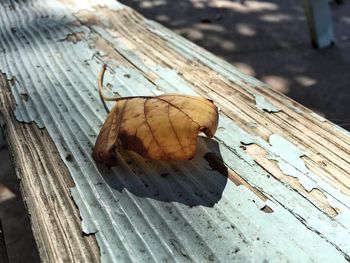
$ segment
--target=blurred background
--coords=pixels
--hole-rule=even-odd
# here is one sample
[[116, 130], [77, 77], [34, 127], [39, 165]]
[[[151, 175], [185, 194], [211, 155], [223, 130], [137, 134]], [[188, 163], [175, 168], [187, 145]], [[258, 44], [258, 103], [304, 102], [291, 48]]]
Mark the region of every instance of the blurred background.
[[[302, 1], [288, 0], [266, 0], [262, 1], [224, 0], [119, 0], [124, 4], [130, 6], [146, 17], [160, 23], [232, 64], [244, 73], [255, 77], [267, 83], [274, 88], [321, 115], [344, 128], [350, 131], [350, 1], [329, 1], [335, 35], [335, 46], [319, 50], [311, 48], [310, 38]], [[0, 215], [6, 239], [10, 262], [39, 262], [38, 256], [28, 219], [18, 187], [18, 182], [2, 137], [0, 136]]]
[[155, 20], [234, 65], [243, 72], [259, 79], [293, 99], [346, 129], [350, 130], [350, 1], [346, 0], [341, 1], [329, 0], [331, 10], [333, 26], [335, 34], [335, 46], [320, 50], [312, 49], [309, 32], [303, 5], [303, 1], [289, 0], [269, 0], [255, 1], [233, 0], [121, 0], [119, 2], [131, 7], [149, 19]]

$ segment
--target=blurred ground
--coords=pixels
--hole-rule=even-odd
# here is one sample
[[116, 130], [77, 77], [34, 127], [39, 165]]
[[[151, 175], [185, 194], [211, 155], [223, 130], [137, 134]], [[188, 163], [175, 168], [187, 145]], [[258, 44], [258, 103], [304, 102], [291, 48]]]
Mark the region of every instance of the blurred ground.
[[2, 135], [0, 130], [0, 217], [2, 224], [10, 263], [14, 262], [18, 263], [27, 262], [34, 263], [39, 262], [38, 254], [29, 223], [29, 219], [24, 206], [18, 186], [18, 181], [11, 163], [10, 157], [7, 150], [4, 145]]
[[[311, 48], [307, 26], [301, 1], [289, 0], [239, 1], [229, 0], [121, 0], [119, 1], [132, 7], [148, 18], [155, 20], [226, 60], [230, 62], [242, 71], [258, 78], [302, 104], [310, 108], [350, 131], [350, 1], [340, 6], [332, 4], [333, 21], [336, 38], [336, 46], [322, 50], [315, 50]], [[11, 166], [8, 154], [5, 148], [1, 146], [1, 135], [0, 138], [0, 215], [3, 225], [10, 258], [10, 262], [38, 262], [38, 257], [28, 220], [19, 192], [17, 179]]]
[[303, 8], [302, 1], [288, 0], [262, 0], [257, 1], [231, 0], [121, 0], [119, 1], [133, 8], [146, 17], [157, 21], [231, 63], [244, 72], [266, 82], [276, 89], [332, 121], [349, 130], [350, 130], [350, 7], [350, 1], [346, 1], [343, 5], [331, 4], [336, 42], [336, 46], [322, 50], [315, 50], [311, 48], [308, 30]]

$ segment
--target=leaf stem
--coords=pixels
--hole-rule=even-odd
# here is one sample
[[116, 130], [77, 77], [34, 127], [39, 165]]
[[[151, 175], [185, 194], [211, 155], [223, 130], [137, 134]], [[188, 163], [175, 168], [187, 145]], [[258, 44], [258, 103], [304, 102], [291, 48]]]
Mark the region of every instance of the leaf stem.
[[[106, 112], [109, 113], [109, 109], [106, 104], [106, 101], [116, 101], [133, 98], [140, 98], [140, 96], [124, 97], [108, 97], [104, 95], [103, 90], [104, 89], [103, 84], [104, 74], [106, 70], [107, 65], [105, 64], [103, 64], [99, 74], [98, 83], [98, 89], [100, 98]], [[142, 95], [141, 97], [143, 97]]]
[[[146, 99], [151, 97], [147, 96], [136, 96], [118, 97], [108, 97], [104, 95], [103, 90], [104, 89], [103, 84], [104, 74], [106, 70], [107, 65], [105, 64], [103, 64], [101, 70], [99, 74], [98, 83], [98, 88], [101, 101], [108, 114], [109, 112], [109, 110], [105, 102], [106, 101], [118, 101], [127, 99], [140, 98], [144, 98]], [[161, 97], [169, 95], [174, 95], [172, 94], [167, 94], [159, 96], [154, 96], [157, 97]]]
[[103, 83], [104, 73], [106, 69], [106, 64], [103, 64], [101, 70], [99, 74], [98, 83], [98, 89], [100, 98], [106, 112], [109, 113], [110, 111], [105, 102], [106, 101], [106, 97], [104, 95], [102, 91], [103, 89]]
[[106, 64], [103, 64], [100, 72], [98, 80], [98, 84], [99, 94], [102, 100], [105, 101], [114, 101], [118, 100], [118, 98], [110, 97], [105, 96], [103, 93], [103, 84], [104, 74], [106, 70]]

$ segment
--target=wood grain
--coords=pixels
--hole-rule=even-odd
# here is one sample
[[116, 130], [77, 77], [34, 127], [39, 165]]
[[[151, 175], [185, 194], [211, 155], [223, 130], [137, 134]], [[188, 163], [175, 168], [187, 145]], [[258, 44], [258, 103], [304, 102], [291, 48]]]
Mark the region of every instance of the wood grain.
[[[175, 69], [180, 77], [187, 81], [195, 91], [205, 97], [210, 97], [221, 108], [221, 112], [227, 116], [249, 134], [263, 139], [267, 141], [272, 134], [278, 134], [286, 138], [295, 145], [306, 152], [308, 156], [303, 158], [308, 168], [323, 180], [350, 197], [350, 143], [349, 136], [327, 120], [317, 118], [313, 112], [280, 93], [263, 85], [254, 86], [248, 83], [244, 79], [233, 81], [215, 71], [211, 66], [196, 59], [194, 55], [197, 50], [204, 57], [211, 55], [203, 49], [199, 48], [189, 51], [190, 47], [186, 47], [187, 42], [179, 42], [185, 45], [182, 49], [190, 54], [193, 53], [193, 59], [188, 59], [180, 50], [176, 49], [171, 45], [178, 39], [164, 37], [154, 32], [163, 32], [162, 29], [156, 30], [149, 25], [146, 20], [132, 9], [126, 8], [115, 11], [105, 8], [95, 7], [97, 12], [82, 11], [74, 15], [85, 25], [88, 26], [97, 34], [95, 48], [103, 52], [107, 51], [107, 46], [113, 46], [115, 50], [108, 50], [103, 59], [109, 61], [112, 66], [120, 63], [124, 65], [135, 66], [141, 71], [148, 80], [156, 83], [159, 78], [155, 72], [151, 70], [152, 65], [160, 65], [166, 68]], [[295, 178], [284, 175], [282, 179], [318, 206], [330, 216], [335, 217], [334, 209], [330, 206], [324, 207], [329, 202], [322, 200], [318, 201], [299, 184], [294, 183]], [[257, 108], [252, 94], [256, 94], [265, 98], [280, 110], [276, 113], [262, 112]], [[139, 61], [145, 61], [136, 65], [132, 60], [125, 61], [126, 56], [121, 48], [138, 50], [135, 54]], [[249, 153], [260, 166], [261, 158], [266, 159], [266, 155]], [[277, 174], [276, 178], [280, 178], [281, 172], [277, 166]], [[108, 42], [102, 43], [101, 39], [108, 39]], [[253, 122], [254, 126], [246, 125]], [[98, 18], [104, 16], [104, 21]], [[110, 38], [106, 36], [118, 36]], [[108, 30], [103, 29], [108, 26]]]
[[[22, 189], [31, 217], [34, 232], [43, 261], [98, 261], [100, 256], [106, 261], [152, 260], [157, 261], [193, 259], [200, 261], [238, 259], [250, 261], [253, 250], [262, 258], [284, 261], [319, 261], [328, 258], [349, 261], [350, 245], [343, 240], [350, 238], [349, 227], [345, 219], [350, 209], [350, 142], [348, 133], [259, 81], [240, 73], [229, 64], [163, 27], [144, 18], [134, 11], [115, 2], [99, 6], [91, 0], [84, 2], [88, 8], [80, 9], [77, 1], [40, 1], [42, 10], [37, 10], [35, 1], [29, 0], [27, 5], [15, 3], [13, 10], [0, 9], [0, 21], [6, 25], [0, 29], [0, 42], [4, 47], [0, 57], [7, 73], [16, 77], [10, 89], [5, 76], [1, 78], [1, 99], [8, 138], [17, 172], [21, 178]], [[198, 154], [193, 161], [184, 163], [153, 162], [127, 152], [118, 152], [119, 166], [107, 171], [95, 165], [91, 157], [91, 149], [105, 117], [96, 88], [97, 75], [101, 62], [108, 64], [106, 87], [121, 96], [158, 95], [154, 92], [195, 94], [210, 98], [219, 106], [221, 123], [216, 134], [216, 149], [200, 142]], [[299, 170], [300, 178], [290, 175], [280, 167], [281, 162]], [[288, 146], [274, 146], [270, 140], [276, 135]], [[314, 188], [307, 188], [302, 179], [309, 176], [315, 181]], [[69, 195], [69, 188], [75, 186], [72, 194], [82, 218], [82, 225], [77, 210]], [[15, 104], [10, 91], [16, 98], [16, 116], [14, 116]], [[259, 100], [265, 102], [263, 109], [257, 105]], [[97, 236], [81, 236], [81, 231]], [[17, 121], [32, 122], [25, 125]], [[306, 167], [300, 170], [300, 163]], [[272, 106], [278, 110], [269, 110]]]
[[17, 175], [20, 180], [20, 187], [24, 201], [30, 215], [31, 224], [42, 262], [98, 262], [100, 257], [98, 247], [94, 236], [87, 236], [82, 234], [79, 212], [70, 196], [69, 188], [75, 186], [67, 169], [61, 160], [56, 148], [45, 129], [39, 129], [35, 123], [27, 124], [18, 122], [14, 116], [15, 104], [6, 75], [2, 73], [0, 75], [0, 98], [1, 104], [0, 111], [4, 122], [7, 140]]

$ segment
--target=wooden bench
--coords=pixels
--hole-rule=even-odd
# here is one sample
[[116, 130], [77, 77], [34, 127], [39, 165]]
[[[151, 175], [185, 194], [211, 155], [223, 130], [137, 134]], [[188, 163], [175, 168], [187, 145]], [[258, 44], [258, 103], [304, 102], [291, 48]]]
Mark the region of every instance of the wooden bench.
[[[31, 0], [22, 2], [0, 1], [0, 65], [1, 69], [0, 84], [1, 113], [4, 129], [31, 222], [40, 255], [43, 262], [115, 262], [133, 261], [182, 262], [237, 261], [347, 262], [350, 258], [350, 137], [349, 133], [257, 80], [241, 73], [229, 64], [156, 23], [148, 20], [129, 8], [111, 0], [100, 1]], [[219, 127], [213, 141], [200, 136], [197, 154], [193, 160], [182, 162], [150, 161], [131, 152], [121, 151], [119, 155], [120, 165], [110, 169], [95, 164], [91, 157], [91, 151], [106, 114], [98, 96], [96, 81], [103, 62], [108, 65], [105, 84], [116, 96], [157, 95], [161, 93], [195, 94], [211, 98], [220, 109]]]

